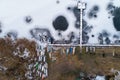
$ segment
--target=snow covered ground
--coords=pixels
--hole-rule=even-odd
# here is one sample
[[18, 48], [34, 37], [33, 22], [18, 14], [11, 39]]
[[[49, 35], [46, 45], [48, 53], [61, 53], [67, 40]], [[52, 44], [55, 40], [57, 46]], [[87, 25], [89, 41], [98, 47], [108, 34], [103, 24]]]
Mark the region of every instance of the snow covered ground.
[[[30, 30], [36, 28], [45, 28], [49, 29], [52, 35], [55, 39], [59, 40], [61, 37], [58, 36], [58, 31], [54, 29], [53, 25], [52, 24], [56, 17], [61, 15], [65, 17], [69, 24], [67, 30], [63, 31], [62, 32], [63, 38], [68, 39], [68, 36], [70, 32], [74, 32], [77, 37], [79, 34], [79, 29], [75, 27], [75, 23], [76, 19], [73, 13], [68, 10], [68, 7], [73, 7], [77, 5], [77, 1], [75, 0], [37, 0], [0, 0], [0, 18], [2, 33], [0, 33], [0, 37], [4, 37], [8, 32], [13, 31], [17, 32], [19, 38], [21, 38], [25, 37], [29, 39], [31, 39]], [[106, 31], [108, 32], [110, 36], [109, 37], [112, 41], [113, 39], [113, 35], [117, 34], [118, 36], [119, 34], [119, 33], [114, 27], [112, 19], [113, 16], [110, 15], [106, 9], [108, 4], [108, 3], [112, 2], [114, 6], [120, 6], [120, 1], [118, 0], [99, 0], [101, 1], [95, 0], [82, 0], [87, 3], [87, 7], [85, 11], [85, 14], [84, 19], [87, 23], [88, 25], [93, 26], [93, 29], [88, 33], [89, 39], [87, 44], [96, 43], [98, 43], [98, 38], [97, 40], [99, 33], [103, 32], [101, 31]], [[97, 14], [97, 18], [94, 18], [90, 19], [87, 15], [89, 12], [96, 4], [99, 8], [99, 11], [95, 14]], [[31, 20], [27, 23], [26, 24], [25, 17], [29, 15]], [[94, 37], [91, 37], [91, 35], [94, 35]], [[111, 18], [108, 18], [109, 17]]]
[[[95, 35], [94, 39], [93, 37], [90, 38], [89, 43], [96, 43], [99, 41], [95, 38], [99, 37], [97, 35], [103, 31], [105, 30], [106, 31], [110, 34], [110, 39], [113, 40], [113, 35], [117, 34], [118, 36], [119, 32], [117, 31], [116, 30], [113, 24], [112, 18], [114, 17], [110, 15], [106, 9], [108, 4], [110, 3], [114, 3], [112, 4], [118, 7], [120, 7], [120, 1], [118, 0], [99, 0], [101, 1], [93, 0], [87, 0], [84, 2], [87, 2], [87, 6], [86, 13], [87, 14], [91, 8], [92, 7], [96, 5], [100, 6], [99, 7], [99, 12], [96, 14], [98, 15], [97, 18], [90, 19], [86, 16], [84, 17], [85, 19], [88, 23], [89, 24], [93, 26], [93, 28], [91, 32], [90, 34], [89, 32], [89, 36], [91, 36], [93, 33]], [[109, 17], [111, 18], [108, 18]]]

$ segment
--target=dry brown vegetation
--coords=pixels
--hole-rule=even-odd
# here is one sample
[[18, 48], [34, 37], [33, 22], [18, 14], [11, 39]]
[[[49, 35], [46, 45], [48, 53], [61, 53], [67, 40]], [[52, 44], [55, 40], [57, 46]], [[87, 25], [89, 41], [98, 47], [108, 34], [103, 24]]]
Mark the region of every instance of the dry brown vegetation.
[[49, 78], [48, 76], [47, 80], [75, 80], [76, 76], [76, 74], [77, 76], [80, 68], [80, 67], [83, 63], [77, 59], [77, 56], [69, 55], [68, 56], [64, 54], [62, 55], [58, 53], [54, 53], [57, 54], [57, 60], [55, 62], [51, 62], [51, 64], [49, 66]]
[[[73, 55], [67, 55], [63, 54], [61, 55], [58, 50], [58, 53], [55, 53], [57, 58], [57, 61], [55, 62], [51, 62], [51, 64], [49, 66], [49, 78], [48, 76], [47, 80], [75, 80], [77, 76], [78, 77], [80, 72], [84, 72], [88, 74], [94, 75], [98, 74], [105, 75], [113, 75], [110, 71], [112, 68], [118, 70], [120, 70], [120, 58], [118, 57], [114, 57], [112, 56], [112, 52], [115, 48], [117, 54], [119, 55], [120, 47], [112, 48], [114, 47], [109, 48], [105, 47], [107, 48], [98, 48], [97, 47], [95, 56], [94, 54], [85, 53], [85, 50], [83, 47], [83, 51], [84, 53], [82, 54], [80, 54], [79, 48], [77, 48], [75, 53], [77, 54]], [[102, 56], [102, 53], [105, 52], [105, 57]]]
[[19, 39], [13, 42], [14, 41], [12, 41], [8, 38], [5, 39], [1, 38], [0, 41], [0, 65], [5, 67], [8, 69], [5, 71], [0, 71], [0, 80], [17, 80], [16, 77], [20, 77], [21, 79], [19, 80], [26, 80], [25, 75], [24, 77], [27, 68], [26, 66], [28, 63], [29, 59], [24, 59], [17, 56], [15, 56], [14, 57], [13, 52], [17, 49], [15, 48], [19, 46], [20, 47], [20, 51], [22, 55], [24, 49], [27, 48], [30, 52], [30, 56], [31, 58], [36, 56], [36, 46], [34, 41], [30, 41], [26, 39]]
[[30, 52], [30, 56], [31, 58], [36, 56], [36, 43], [34, 41], [30, 41], [26, 39], [18, 39], [15, 44], [15, 49], [18, 45], [20, 47], [20, 51], [23, 52], [26, 47]]
[[[120, 70], [120, 56], [119, 58], [120, 52], [120, 47], [113, 47], [109, 48], [100, 48], [96, 49], [96, 53], [95, 55], [87, 54], [84, 51], [84, 48], [83, 51], [84, 53], [82, 54], [79, 53], [79, 48], [76, 49], [75, 55], [70, 55], [60, 54], [59, 51], [56, 51], [55, 54], [57, 58], [58, 59], [54, 62], [52, 62], [47, 55], [47, 59], [49, 63], [49, 77], [45, 80], [75, 80], [75, 78], [79, 76], [79, 73], [80, 71], [92, 74], [104, 74], [106, 75], [111, 74], [110, 71], [113, 68], [119, 70]], [[26, 39], [18, 39], [15, 41], [14, 42], [12, 41], [8, 38], [1, 38], [0, 41], [0, 65], [1, 65], [7, 68], [7, 70], [5, 71], [0, 70], [0, 80], [17, 80], [16, 77], [20, 77], [21, 79], [19, 80], [27, 80], [25, 77], [25, 73], [27, 69], [27, 65], [29, 64], [29, 59], [35, 57], [36, 57], [36, 44], [34, 41], [30, 41]], [[20, 49], [21, 55], [26, 47], [30, 52], [30, 58], [24, 59], [17, 56], [14, 56], [13, 53], [19, 45]], [[117, 57], [113, 57], [112, 54], [112, 52], [114, 49], [118, 56]], [[102, 56], [102, 52], [104, 51], [105, 53], [105, 57]]]

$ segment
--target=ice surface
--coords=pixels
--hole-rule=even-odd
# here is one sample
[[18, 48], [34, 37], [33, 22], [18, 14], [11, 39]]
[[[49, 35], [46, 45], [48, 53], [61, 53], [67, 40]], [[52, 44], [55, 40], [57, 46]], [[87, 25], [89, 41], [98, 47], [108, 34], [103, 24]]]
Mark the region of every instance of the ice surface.
[[[12, 31], [16, 31], [18, 34], [17, 38], [25, 37], [29, 39], [31, 39], [31, 37], [30, 30], [36, 28], [36, 26], [42, 28], [47, 28], [55, 39], [60, 39], [61, 37], [57, 35], [58, 31], [55, 30], [52, 24], [53, 20], [55, 20], [56, 17], [61, 15], [66, 17], [66, 18], [68, 21], [69, 25], [66, 31], [64, 31], [61, 33], [63, 38], [68, 39], [68, 37], [67, 37], [70, 32], [74, 32], [78, 37], [79, 33], [79, 27], [78, 29], [74, 27], [75, 25], [76, 18], [73, 13], [74, 12], [68, 11], [71, 10], [71, 7], [75, 7], [77, 5], [77, 1], [75, 0], [59, 0], [59, 3], [57, 0], [18, 0], [0, 0], [0, 21], [2, 25], [1, 30], [2, 28], [2, 33], [0, 33], [0, 37], [4, 37], [8, 32]], [[109, 35], [110, 40], [112, 40], [114, 35], [119, 35], [119, 33], [115, 28], [112, 20], [113, 16], [108, 13], [109, 11], [106, 10], [107, 6], [110, 2], [113, 3], [114, 6], [120, 7], [120, 1], [118, 0], [99, 0], [101, 1], [95, 0], [81, 0], [87, 3], [87, 7], [84, 13], [84, 19], [87, 23], [87, 25], [92, 26], [93, 26], [93, 29], [87, 34], [89, 37], [88, 43], [86, 44], [99, 43], [98, 38], [99, 33], [102, 33], [103, 30], [106, 30], [109, 34], [110, 32], [110, 37]], [[99, 8], [98, 12], [93, 16], [97, 18], [91, 18], [93, 19], [88, 18], [88, 13], [96, 4]], [[26, 23], [25, 18], [28, 17], [29, 17], [30, 23]], [[93, 35], [94, 35], [94, 37], [90, 36]], [[57, 1], [57, 3], [55, 2]], [[32, 19], [32, 23], [31, 21]], [[110, 41], [112, 42], [114, 41]]]

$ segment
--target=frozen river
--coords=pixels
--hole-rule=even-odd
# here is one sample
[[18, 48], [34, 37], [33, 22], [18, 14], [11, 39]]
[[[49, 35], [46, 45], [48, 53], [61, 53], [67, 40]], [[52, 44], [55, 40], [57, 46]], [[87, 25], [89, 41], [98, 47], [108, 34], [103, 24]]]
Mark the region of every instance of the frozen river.
[[[16, 33], [19, 38], [25, 37], [30, 39], [31, 37], [30, 30], [34, 29], [35, 28], [44, 28], [48, 29], [54, 38], [54, 39], [58, 40], [62, 38], [61, 37], [67, 40], [69, 39], [69, 35], [72, 31], [74, 33], [74, 37], [77, 38], [79, 35], [79, 10], [76, 9], [77, 1], [75, 0], [0, 0], [0, 19], [1, 25], [0, 29], [1, 29], [0, 37], [4, 37], [7, 33], [13, 32]], [[104, 39], [105, 41], [110, 40], [110, 43], [114, 43], [114, 42], [117, 38], [119, 41], [120, 34], [118, 29], [114, 27], [113, 20], [114, 16], [112, 13], [112, 12], [115, 8], [120, 6], [120, 0], [99, 0], [101, 1], [95, 0], [82, 0], [87, 3], [86, 11], [85, 9], [84, 12], [83, 16], [85, 23], [86, 21], [84, 28], [83, 28], [85, 32], [83, 36], [85, 36], [84, 41], [86, 41], [85, 44], [99, 43], [98, 38], [98, 36], [103, 37], [103, 43], [105, 43]]]

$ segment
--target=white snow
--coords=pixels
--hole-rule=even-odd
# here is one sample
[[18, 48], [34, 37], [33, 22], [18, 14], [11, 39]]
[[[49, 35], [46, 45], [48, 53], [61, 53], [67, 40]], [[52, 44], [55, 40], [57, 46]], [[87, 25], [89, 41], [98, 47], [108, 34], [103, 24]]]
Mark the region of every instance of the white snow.
[[[112, 16], [109, 20], [108, 18], [108, 14], [109, 16], [107, 9], [106, 11], [107, 5], [110, 1], [111, 0], [99, 0], [101, 1], [93, 0], [85, 0], [86, 3], [87, 1], [87, 9], [85, 10], [86, 14], [94, 5], [98, 5], [100, 8], [99, 12], [98, 13], [98, 18], [96, 19], [88, 19], [87, 16], [84, 17], [85, 19], [88, 23], [88, 24], [93, 25], [93, 27], [92, 31], [89, 35], [90, 37], [93, 33], [95, 36], [94, 38], [90, 38], [89, 43], [98, 43], [97, 37], [99, 37], [97, 35], [104, 30], [108, 31], [111, 35], [110, 39], [111, 38], [112, 38], [113, 35], [118, 33], [115, 29], [113, 25], [112, 18]], [[120, 2], [120, 1], [117, 0], [113, 2], [117, 2], [115, 3], [116, 6], [117, 5], [118, 7], [118, 4], [116, 4], [117, 3], [119, 3], [120, 3]], [[120, 4], [119, 5], [119, 6], [120, 6]]]
[[26, 47], [22, 55], [19, 55], [19, 57], [28, 58], [30, 53], [28, 49]]
[[6, 71], [8, 69], [5, 67], [0, 65], [0, 70], [2, 71]]
[[[32, 29], [36, 27], [34, 26], [38, 26], [41, 28], [48, 28], [55, 39], [59, 39], [61, 38], [57, 36], [57, 32], [54, 29], [52, 25], [52, 21], [57, 17], [55, 16], [61, 15], [65, 15], [69, 23], [69, 25], [68, 29], [64, 32], [62, 33], [64, 38], [68, 39], [67, 38], [67, 35], [72, 31], [73, 31], [77, 34], [79, 34], [79, 30], [77, 29], [75, 29], [74, 24], [75, 20], [76, 20], [72, 12], [66, 10], [68, 6], [73, 6], [77, 4], [77, 1], [75, 0], [60, 0], [60, 3], [58, 4], [56, 4], [56, 0], [0, 0], [0, 20], [2, 23], [2, 29], [3, 31], [1, 35], [0, 33], [0, 37], [4, 37], [5, 36], [7, 32], [12, 31], [16, 31], [18, 32], [18, 36], [19, 38], [24, 37], [31, 39], [30, 32], [29, 34], [30, 29]], [[94, 27], [89, 35], [90, 37], [93, 33], [95, 36], [94, 38], [90, 38], [89, 43], [98, 43], [97, 36], [102, 30], [106, 30], [111, 33], [111, 37], [110, 37], [112, 40], [112, 35], [120, 33], [116, 31], [113, 25], [112, 18], [108, 19], [108, 15], [109, 15], [107, 11], [106, 10], [107, 4], [111, 1], [109, 0], [99, 0], [101, 1], [95, 0], [83, 0], [81, 1], [87, 2], [87, 9], [85, 10], [86, 14], [94, 5], [96, 5], [100, 6], [100, 10], [98, 13], [98, 18], [96, 19], [89, 20], [86, 15], [84, 18], [88, 23], [89, 25], [93, 25]], [[25, 23], [25, 16], [31, 16], [33, 20], [33, 22], [29, 24]], [[117, 6], [120, 6], [120, 1], [118, 0], [114, 0], [113, 4]]]
[[105, 80], [105, 76], [98, 76], [94, 79], [97, 80]]

